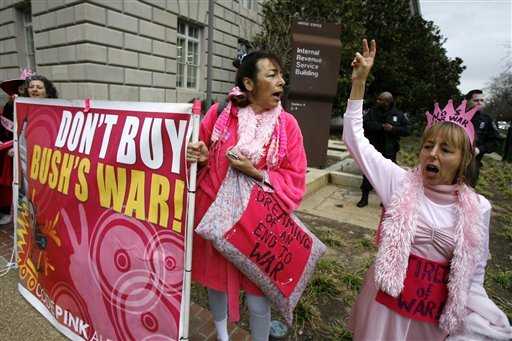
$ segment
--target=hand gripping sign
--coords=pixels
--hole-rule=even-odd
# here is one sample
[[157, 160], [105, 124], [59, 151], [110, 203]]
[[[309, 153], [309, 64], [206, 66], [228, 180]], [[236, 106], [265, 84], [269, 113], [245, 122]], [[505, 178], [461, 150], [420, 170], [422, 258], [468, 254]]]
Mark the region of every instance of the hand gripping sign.
[[295, 215], [285, 212], [278, 196], [267, 188], [262, 187], [252, 179], [240, 173], [230, 169], [219, 191], [216, 199], [204, 216], [195, 231], [204, 238], [212, 241], [214, 247], [262, 290], [291, 326], [293, 318], [293, 311], [313, 273], [318, 260], [326, 250], [325, 245], [309, 231], [306, 227]]

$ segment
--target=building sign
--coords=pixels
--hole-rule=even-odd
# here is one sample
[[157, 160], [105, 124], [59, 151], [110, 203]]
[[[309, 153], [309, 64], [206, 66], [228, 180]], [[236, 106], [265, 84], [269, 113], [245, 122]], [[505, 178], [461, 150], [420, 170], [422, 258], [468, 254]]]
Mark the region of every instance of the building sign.
[[292, 26], [292, 68], [290, 72], [290, 83], [289, 104], [290, 110], [298, 119], [304, 138], [304, 142], [309, 166], [320, 167], [324, 166], [326, 159], [332, 103], [337, 93], [337, 80], [339, 75], [340, 53], [341, 43], [339, 39], [341, 31], [341, 26], [337, 24], [323, 24], [298, 21]]
[[297, 48], [296, 51], [295, 76], [299, 76], [317, 78], [319, 77], [319, 69], [322, 62], [322, 58], [320, 56], [320, 49]]

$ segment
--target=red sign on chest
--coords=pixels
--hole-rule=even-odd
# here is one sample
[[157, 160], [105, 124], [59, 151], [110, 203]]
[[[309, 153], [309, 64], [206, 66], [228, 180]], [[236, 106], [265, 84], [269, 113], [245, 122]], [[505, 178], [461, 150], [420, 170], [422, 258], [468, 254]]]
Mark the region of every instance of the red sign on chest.
[[445, 304], [448, 292], [447, 284], [450, 269], [447, 263], [441, 263], [428, 260], [411, 254], [409, 260], [403, 291], [395, 298], [380, 290], [376, 296], [376, 300], [390, 309], [405, 317], [416, 320], [431, 323], [437, 325]]

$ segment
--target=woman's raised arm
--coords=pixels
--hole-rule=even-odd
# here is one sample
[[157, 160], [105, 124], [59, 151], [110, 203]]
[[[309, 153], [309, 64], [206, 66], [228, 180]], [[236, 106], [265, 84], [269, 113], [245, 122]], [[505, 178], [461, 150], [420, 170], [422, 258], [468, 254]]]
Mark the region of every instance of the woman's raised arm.
[[405, 174], [404, 170], [390, 160], [387, 159], [371, 145], [364, 135], [363, 126], [362, 108], [365, 89], [365, 83], [373, 65], [376, 53], [376, 42], [372, 40], [369, 48], [366, 38], [363, 42], [363, 49], [362, 54], [356, 53], [352, 65], [353, 69], [352, 76], [352, 87], [343, 124], [343, 139], [351, 155], [356, 162], [358, 166], [374, 187], [382, 202], [386, 207], [390, 200], [393, 191], [393, 187], [398, 182], [394, 181], [401, 178]]

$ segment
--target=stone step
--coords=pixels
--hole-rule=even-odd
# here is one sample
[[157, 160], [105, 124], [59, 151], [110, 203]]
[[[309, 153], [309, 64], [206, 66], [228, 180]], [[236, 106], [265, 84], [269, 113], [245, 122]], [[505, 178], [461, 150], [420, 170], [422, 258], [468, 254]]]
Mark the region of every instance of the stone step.
[[308, 168], [306, 178], [306, 196], [307, 196], [316, 192], [323, 187], [332, 184], [338, 186], [354, 188], [359, 188], [362, 180], [362, 176], [333, 170], [329, 169], [324, 169]]
[[345, 186], [341, 186], [330, 183], [307, 196], [303, 201], [298, 209], [298, 212], [305, 213], [315, 216], [351, 224], [370, 230], [376, 230], [380, 219], [381, 212], [380, 201], [378, 197], [372, 191], [369, 197], [369, 205], [362, 208], [356, 206], [362, 194], [358, 188]]
[[354, 188], [359, 188], [361, 184], [362, 180], [362, 176], [354, 174], [336, 171], [332, 171], [329, 173], [330, 177], [330, 183], [338, 186]]
[[328, 141], [328, 149], [342, 151], [347, 151], [347, 149], [343, 141], [339, 140], [332, 140], [332, 139]]
[[308, 168], [306, 176], [306, 196], [317, 191], [319, 189], [325, 186], [329, 183], [329, 171], [320, 169], [312, 168]]
[[338, 158], [339, 160], [343, 160], [350, 157], [350, 155], [347, 151], [332, 149], [328, 149], [327, 151], [327, 155], [331, 157]]

